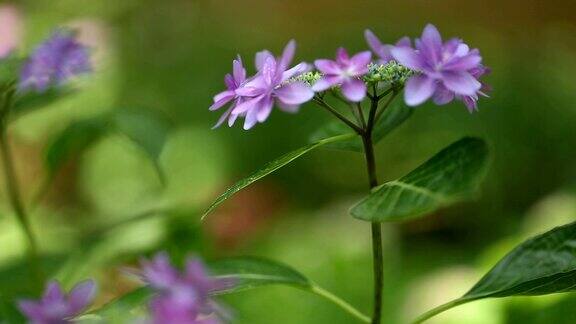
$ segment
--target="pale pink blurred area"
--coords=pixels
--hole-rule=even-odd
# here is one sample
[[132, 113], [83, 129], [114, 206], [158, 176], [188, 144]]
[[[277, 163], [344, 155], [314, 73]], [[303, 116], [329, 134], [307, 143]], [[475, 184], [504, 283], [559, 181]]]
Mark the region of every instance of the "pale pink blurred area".
[[22, 15], [18, 7], [11, 4], [0, 4], [0, 57], [3, 57], [7, 55], [18, 48], [22, 42], [24, 30]]

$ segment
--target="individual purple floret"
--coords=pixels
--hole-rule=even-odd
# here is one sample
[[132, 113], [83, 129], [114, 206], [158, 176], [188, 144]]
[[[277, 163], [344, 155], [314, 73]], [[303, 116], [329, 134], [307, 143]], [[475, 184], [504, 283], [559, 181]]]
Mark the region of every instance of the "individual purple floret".
[[356, 54], [350, 58], [345, 48], [338, 48], [336, 55], [336, 60], [319, 59], [315, 61], [315, 65], [318, 70], [324, 74], [322, 78], [317, 81], [312, 88], [315, 92], [324, 91], [340, 84], [343, 95], [349, 100], [353, 102], [360, 102], [366, 95], [366, 86], [361, 77], [368, 72], [368, 65], [371, 60], [371, 52], [367, 51]]
[[480, 66], [482, 59], [477, 49], [470, 49], [462, 40], [454, 38], [443, 43], [441, 36], [435, 26], [430, 24], [425, 27], [421, 38], [415, 41], [416, 49], [406, 46], [394, 47], [391, 51], [393, 58], [403, 65], [420, 73], [412, 77], [407, 81], [405, 91], [405, 100], [408, 105], [413, 106], [419, 105], [433, 96], [440, 89], [441, 93], [445, 89], [451, 92], [457, 97], [475, 97], [481, 88], [481, 84], [472, 72]]
[[214, 128], [218, 127], [228, 118], [228, 125], [232, 127], [239, 114], [231, 114], [232, 110], [241, 102], [242, 98], [236, 94], [236, 90], [241, 87], [246, 80], [246, 71], [239, 55], [238, 58], [233, 61], [233, 70], [232, 74], [226, 74], [224, 80], [227, 89], [224, 91], [214, 96], [214, 103], [208, 110], [214, 111], [219, 109], [233, 100], [234, 102], [231, 107], [223, 114], [214, 127]]
[[23, 91], [32, 90], [43, 92], [52, 86], [58, 86], [63, 84], [73, 77], [80, 74], [86, 73], [91, 71], [91, 64], [89, 58], [89, 49], [77, 41], [73, 32], [66, 30], [57, 30], [52, 36], [37, 47], [25, 64], [21, 71], [20, 75], [19, 90]]
[[[455, 99], [461, 100], [464, 103], [470, 113], [478, 110], [477, 102], [480, 96], [488, 97], [487, 93], [491, 90], [489, 86], [482, 82], [481, 83], [481, 87], [479, 91], [474, 95], [470, 96], [463, 96], [457, 95], [442, 85], [439, 86], [434, 95], [433, 100], [437, 105], [443, 105], [448, 103]], [[469, 71], [476, 79], [480, 79], [484, 75], [489, 73], [490, 69], [481, 65]]]
[[183, 272], [178, 271], [171, 263], [166, 253], [159, 253], [150, 261], [142, 260], [142, 277], [157, 293], [153, 298], [149, 305], [151, 316], [150, 322], [154, 324], [174, 324], [179, 323], [188, 324], [215, 324], [220, 323], [225, 314], [222, 314], [221, 308], [211, 300], [210, 293], [227, 287], [231, 284], [228, 280], [216, 279], [210, 277], [204, 265], [198, 258], [188, 258]]
[[257, 75], [248, 80], [243, 86], [236, 90], [236, 93], [243, 98], [243, 102], [237, 105], [232, 111], [231, 115], [236, 115], [245, 116], [244, 129], [248, 130], [258, 123], [264, 122], [269, 117], [275, 102], [281, 110], [288, 112], [296, 112], [300, 105], [312, 99], [314, 95], [313, 91], [306, 85], [302, 82], [289, 82], [293, 77], [308, 71], [309, 67], [307, 63], [300, 63], [289, 69], [290, 64], [294, 56], [296, 45], [295, 41], [291, 40], [286, 46], [281, 57], [276, 59], [269, 51], [264, 51], [257, 53], [256, 58]]
[[82, 314], [89, 306], [92, 303], [96, 293], [96, 283], [92, 280], [88, 280], [79, 283], [71, 290], [69, 294], [65, 294], [58, 282], [54, 281], [49, 282], [43, 295], [39, 301], [29, 300], [19, 300], [18, 307], [31, 324], [60, 324], [71, 323], [74, 318]]
[[[394, 59], [391, 53], [391, 49], [395, 46], [387, 44], [383, 44], [380, 40], [372, 31], [367, 29], [364, 34], [367, 42], [369, 46], [372, 50], [379, 58], [375, 63], [381, 64], [385, 64]], [[411, 46], [411, 40], [407, 37], [402, 37], [395, 45], [396, 47], [401, 46]]]

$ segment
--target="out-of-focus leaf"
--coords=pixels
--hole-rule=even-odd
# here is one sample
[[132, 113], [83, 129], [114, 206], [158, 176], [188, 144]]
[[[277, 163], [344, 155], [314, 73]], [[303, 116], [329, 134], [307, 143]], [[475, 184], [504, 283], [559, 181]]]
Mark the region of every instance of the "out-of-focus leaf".
[[253, 183], [270, 174], [288, 164], [305, 154], [319, 147], [332, 143], [347, 140], [354, 137], [354, 134], [346, 134], [320, 140], [316, 142], [288, 153], [269, 163], [248, 177], [241, 180], [228, 189], [216, 199], [204, 213], [201, 219], [203, 219], [211, 212], [222, 203], [236, 193]]
[[388, 182], [374, 189], [372, 193], [352, 208], [351, 213], [356, 218], [374, 222], [397, 221], [420, 217], [439, 208], [470, 197], [475, 194], [487, 168], [489, 153], [486, 143], [482, 139], [466, 137], [452, 144], [438, 153], [429, 160], [407, 175], [397, 180]]
[[23, 60], [13, 55], [8, 56], [0, 59], [0, 84], [4, 84], [13, 82], [18, 79], [18, 76]]
[[14, 105], [11, 111], [12, 118], [17, 118], [28, 113], [54, 103], [59, 100], [66, 98], [76, 93], [76, 90], [68, 87], [53, 87], [41, 93], [33, 91], [28, 91], [18, 95], [14, 103]]
[[102, 116], [81, 120], [74, 122], [69, 125], [53, 139], [46, 149], [44, 157], [46, 166], [49, 173], [52, 176], [57, 173], [60, 168], [68, 161], [72, 158], [79, 155], [102, 137], [106, 133], [107, 125], [107, 119]]
[[298, 272], [290, 267], [267, 259], [251, 257], [234, 258], [226, 259], [210, 264], [210, 268], [213, 275], [218, 278], [231, 280], [232, 284], [224, 289], [217, 292], [219, 294], [231, 293], [250, 289], [265, 285], [280, 284], [296, 286], [300, 288], [311, 288], [311, 283], [308, 279]]
[[[286, 285], [305, 290], [327, 299], [340, 307], [363, 322], [369, 323], [370, 319], [352, 306], [336, 296], [316, 285], [294, 269], [286, 265], [266, 259], [253, 257], [239, 257], [212, 262], [208, 265], [214, 278], [223, 279], [230, 282], [225, 287], [211, 294], [216, 295], [230, 294], [263, 286], [278, 284]], [[107, 321], [113, 321], [144, 306], [152, 296], [153, 292], [149, 288], [145, 287], [135, 290], [111, 302], [99, 309], [91, 312], [91, 314]]]
[[0, 323], [11, 324], [17, 324], [25, 322], [25, 320], [22, 315], [16, 307], [15, 302], [10, 300], [6, 298], [0, 294]]
[[159, 158], [167, 138], [171, 125], [167, 118], [159, 113], [148, 109], [121, 109], [113, 113], [113, 122], [118, 131], [125, 135], [137, 145], [155, 161]]
[[495, 297], [522, 296], [533, 296], [575, 291], [576, 287], [576, 222], [557, 228], [523, 242], [509, 253], [494, 266], [473, 288], [460, 298], [437, 308], [421, 316], [416, 322], [421, 322], [433, 316], [458, 305], [481, 299]]
[[[359, 152], [363, 152], [363, 146], [361, 138], [352, 130], [342, 122], [337, 120], [333, 120], [315, 132], [311, 137], [311, 141], [315, 142], [322, 139], [343, 134], [352, 134], [356, 135], [348, 141], [343, 141], [331, 143], [325, 146], [327, 148], [345, 150]], [[386, 110], [374, 126], [373, 135], [373, 142], [377, 143], [399, 126], [412, 115], [414, 109], [406, 106], [403, 102], [398, 102]]]

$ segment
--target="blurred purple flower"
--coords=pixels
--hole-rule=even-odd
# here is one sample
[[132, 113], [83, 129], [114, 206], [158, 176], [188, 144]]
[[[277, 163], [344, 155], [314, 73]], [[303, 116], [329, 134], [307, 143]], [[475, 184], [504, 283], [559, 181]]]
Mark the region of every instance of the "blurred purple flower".
[[[470, 49], [462, 40], [454, 38], [443, 43], [439, 31], [430, 24], [425, 27], [421, 38], [415, 41], [416, 49], [406, 46], [394, 47], [391, 51], [392, 56], [401, 64], [420, 73], [410, 78], [406, 83], [405, 96], [406, 103], [411, 106], [419, 105], [433, 96], [440, 89], [445, 94], [444, 88], [456, 96], [467, 97], [472, 97], [476, 96], [482, 85], [470, 71], [480, 67], [482, 59], [477, 49]], [[442, 102], [448, 98], [437, 101]]]
[[347, 52], [344, 48], [338, 48], [336, 55], [336, 60], [320, 59], [315, 61], [315, 67], [325, 75], [313, 85], [312, 89], [317, 92], [326, 90], [340, 84], [343, 95], [349, 100], [355, 102], [361, 101], [366, 96], [366, 84], [359, 78], [368, 72], [368, 65], [371, 60], [371, 52], [367, 51], [361, 52], [356, 54], [350, 58]]
[[234, 102], [228, 110], [223, 114], [214, 127], [215, 128], [219, 127], [228, 118], [228, 125], [232, 127], [239, 114], [231, 114], [232, 110], [240, 103], [242, 102], [242, 98], [236, 94], [236, 90], [241, 87], [246, 80], [246, 71], [241, 60], [240, 56], [235, 60], [233, 60], [233, 70], [232, 74], [226, 74], [224, 80], [227, 89], [224, 91], [217, 94], [214, 98], [214, 103], [209, 109], [211, 112], [219, 109], [223, 106], [234, 100]]
[[[367, 42], [369, 46], [372, 50], [380, 59], [375, 62], [381, 64], [385, 64], [394, 59], [391, 53], [391, 49], [395, 46], [387, 44], [383, 44], [380, 40], [372, 31], [367, 29], [364, 34]], [[396, 47], [403, 46], [411, 46], [411, 40], [407, 37], [402, 37], [395, 45]]]
[[24, 91], [33, 89], [39, 92], [45, 92], [49, 87], [62, 85], [72, 77], [91, 71], [91, 64], [89, 58], [89, 52], [88, 48], [77, 42], [73, 32], [66, 30], [57, 30], [50, 38], [46, 40], [37, 47], [23, 67], [20, 76], [19, 90]]
[[210, 277], [204, 265], [199, 259], [189, 258], [182, 273], [172, 265], [167, 254], [163, 252], [158, 254], [150, 261], [142, 260], [142, 277], [157, 293], [149, 305], [151, 313], [151, 323], [156, 324], [186, 323], [195, 324], [213, 324], [221, 323], [221, 317], [225, 317], [220, 307], [210, 299], [210, 293], [228, 287], [232, 284], [229, 280], [217, 279]]
[[43, 296], [39, 301], [29, 300], [19, 300], [18, 307], [27, 318], [30, 323], [37, 324], [57, 324], [72, 323], [72, 319], [80, 315], [92, 303], [96, 293], [96, 283], [92, 280], [88, 280], [79, 283], [71, 290], [69, 294], [65, 294], [58, 282], [52, 281], [48, 283]]

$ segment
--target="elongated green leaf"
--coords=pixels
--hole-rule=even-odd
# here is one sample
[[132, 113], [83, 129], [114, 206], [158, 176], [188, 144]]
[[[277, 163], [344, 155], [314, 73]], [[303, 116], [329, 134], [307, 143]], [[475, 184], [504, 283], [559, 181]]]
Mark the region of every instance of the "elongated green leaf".
[[557, 228], [523, 242], [504, 257], [468, 292], [460, 298], [437, 308], [421, 316], [415, 323], [421, 322], [433, 316], [458, 305], [481, 299], [495, 297], [522, 296], [531, 296], [576, 291], [576, 222]]
[[397, 180], [388, 182], [377, 188], [367, 197], [352, 208], [351, 214], [358, 219], [380, 222], [404, 220], [422, 216], [438, 208], [469, 197], [475, 193], [485, 173], [488, 162], [488, 149], [486, 143], [480, 139], [467, 137], [456, 142], [441, 151], [429, 160], [407, 175]]
[[77, 121], [72, 123], [56, 136], [50, 143], [46, 149], [44, 158], [46, 167], [51, 177], [68, 161], [73, 157], [82, 153], [105, 134], [107, 126], [107, 121], [103, 116], [96, 117]]
[[236, 193], [253, 183], [270, 174], [316, 148], [332, 143], [347, 140], [354, 137], [354, 134], [346, 134], [320, 140], [316, 142], [286, 154], [264, 166], [265, 167], [257, 171], [248, 177], [239, 181], [218, 197], [203, 214], [202, 219], [203, 219], [211, 212], [222, 203]]
[[[356, 135], [349, 140], [331, 143], [325, 146], [327, 148], [345, 150], [359, 152], [363, 152], [363, 146], [361, 138], [357, 135], [347, 126], [339, 120], [333, 120], [317, 131], [311, 136], [311, 141], [315, 142], [322, 139], [342, 134], [351, 134]], [[414, 110], [413, 108], [407, 107], [403, 102], [398, 102], [386, 110], [374, 126], [373, 135], [373, 142], [377, 143], [399, 126], [411, 116]]]
[[233, 284], [226, 288], [217, 292], [217, 294], [223, 294], [236, 292], [254, 288], [265, 285], [280, 284], [296, 286], [300, 288], [311, 288], [311, 282], [301, 274], [295, 270], [285, 265], [276, 262], [261, 258], [249, 257], [234, 258], [226, 259], [210, 264], [211, 273], [218, 278], [225, 279], [230, 279]]
[[143, 287], [134, 290], [106, 304], [97, 310], [90, 313], [99, 316], [108, 320], [115, 319], [124, 318], [135, 309], [146, 307], [147, 301], [154, 295], [151, 289], [147, 287]]

